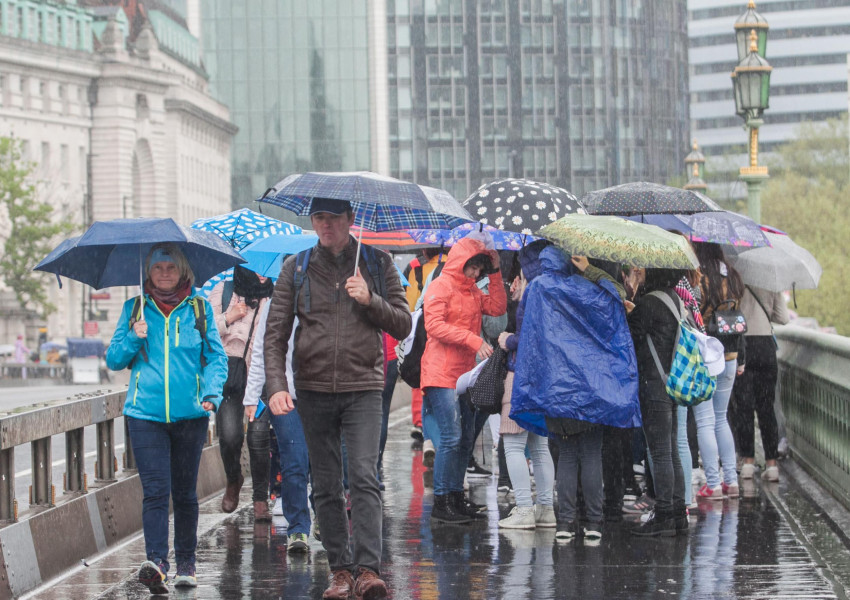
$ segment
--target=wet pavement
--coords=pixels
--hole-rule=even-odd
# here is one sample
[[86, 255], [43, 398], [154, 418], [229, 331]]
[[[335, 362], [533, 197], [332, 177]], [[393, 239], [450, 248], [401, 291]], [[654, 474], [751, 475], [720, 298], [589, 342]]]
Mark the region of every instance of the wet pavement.
[[[421, 452], [411, 450], [405, 413], [396, 411], [385, 456], [384, 531], [383, 575], [395, 600], [467, 599], [542, 600], [556, 598], [606, 599], [707, 598], [847, 598], [850, 564], [846, 534], [830, 526], [799, 485], [784, 476], [780, 485], [756, 481], [743, 487], [746, 497], [737, 500], [703, 501], [692, 511], [690, 534], [673, 538], [635, 538], [628, 533], [638, 519], [629, 517], [621, 524], [607, 524], [600, 542], [555, 542], [554, 530], [520, 531], [500, 530], [496, 522], [510, 511], [509, 497], [497, 492], [495, 477], [470, 480], [473, 501], [488, 504], [488, 520], [470, 526], [430, 526], [431, 491], [423, 486]], [[329, 569], [322, 544], [312, 538], [308, 555], [287, 555], [284, 523], [253, 524], [248, 485], [244, 487], [239, 512], [226, 516], [218, 512], [220, 496], [202, 505], [198, 558], [198, 589], [187, 591], [172, 589], [171, 598], [224, 599], [321, 598]], [[137, 537], [52, 586], [30, 595], [46, 600], [63, 598], [140, 599], [151, 597], [135, 580], [135, 569], [144, 557], [143, 542]]]

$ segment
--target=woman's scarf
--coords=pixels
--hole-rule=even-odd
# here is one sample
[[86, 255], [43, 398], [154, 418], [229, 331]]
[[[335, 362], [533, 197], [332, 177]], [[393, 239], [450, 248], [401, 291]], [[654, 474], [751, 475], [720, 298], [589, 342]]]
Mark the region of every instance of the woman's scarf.
[[270, 278], [261, 283], [258, 274], [250, 270], [237, 265], [234, 269], [234, 292], [245, 299], [245, 304], [252, 308], [257, 308], [260, 299], [271, 297], [274, 289], [274, 285]]
[[699, 306], [697, 299], [696, 301], [694, 290], [687, 279], [683, 277], [676, 286], [675, 291], [683, 301], [685, 307], [691, 311], [695, 322], [700, 332], [704, 333], [706, 332], [704, 323]]
[[162, 313], [167, 317], [173, 309], [189, 295], [191, 291], [191, 286], [188, 280], [181, 280], [174, 290], [168, 292], [160, 290], [152, 285], [151, 280], [145, 281], [145, 292], [151, 296]]

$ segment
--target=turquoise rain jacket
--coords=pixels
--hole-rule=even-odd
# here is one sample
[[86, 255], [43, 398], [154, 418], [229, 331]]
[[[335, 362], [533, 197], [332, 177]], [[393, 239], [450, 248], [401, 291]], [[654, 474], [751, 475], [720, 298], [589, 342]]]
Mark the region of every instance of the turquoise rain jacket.
[[[140, 419], [162, 422], [171, 422], [208, 416], [201, 403], [211, 401], [217, 409], [222, 399], [222, 388], [227, 376], [227, 360], [213, 316], [212, 309], [206, 300], [198, 297], [198, 301], [204, 302], [207, 325], [206, 337], [208, 343], [203, 343], [200, 332], [195, 328], [195, 312], [189, 300], [197, 295], [194, 290], [166, 317], [147, 293], [144, 304], [144, 316], [148, 323], [148, 337], [144, 339], [138, 337], [129, 325], [134, 299], [125, 302], [118, 324], [106, 353], [106, 365], [113, 370], [120, 370], [132, 365], [132, 369], [123, 414]], [[201, 366], [201, 353], [206, 358], [206, 367]], [[144, 347], [147, 359], [142, 354]]]
[[539, 257], [542, 273], [531, 281], [523, 297], [524, 313], [516, 362], [510, 417], [523, 427], [542, 436], [548, 434], [543, 417], [565, 418], [623, 428], [639, 427], [641, 423], [638, 395], [637, 363], [623, 304], [613, 284], [605, 279], [595, 284], [580, 275], [563, 252], [552, 246], [543, 249]]

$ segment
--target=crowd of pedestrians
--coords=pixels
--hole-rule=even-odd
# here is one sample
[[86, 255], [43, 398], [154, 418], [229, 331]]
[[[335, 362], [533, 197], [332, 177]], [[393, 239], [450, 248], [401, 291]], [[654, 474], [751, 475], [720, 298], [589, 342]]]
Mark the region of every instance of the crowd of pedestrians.
[[[234, 512], [244, 480], [240, 459], [246, 426], [254, 521], [270, 521], [273, 512], [286, 518], [289, 552], [309, 553], [311, 535], [325, 547], [331, 572], [323, 599], [384, 598], [389, 593], [382, 576], [382, 463], [390, 405], [403, 352], [395, 346], [411, 334], [412, 312], [421, 307], [427, 339], [421, 358], [421, 384], [411, 395], [411, 435], [426, 470], [425, 484], [433, 489], [431, 527], [468, 527], [483, 519], [487, 510], [465, 494], [467, 476], [491, 475], [474, 460], [472, 451], [490, 419], [499, 467], [498, 491], [512, 491], [515, 505], [498, 527], [508, 529], [555, 528], [557, 541], [600, 540], [606, 528], [638, 513], [632, 534], [659, 537], [688, 534], [689, 508], [740, 495], [740, 481], [755, 477], [754, 414], [758, 417], [767, 462], [761, 476], [776, 482], [779, 435], [773, 401], [777, 372], [771, 325], [789, 319], [781, 295], [745, 286], [716, 244], [693, 244], [701, 265], [698, 270], [637, 269], [569, 255], [545, 241], [532, 242], [517, 252], [497, 252], [487, 232], [473, 232], [451, 247], [425, 251], [406, 270], [410, 285], [404, 291], [390, 256], [362, 248], [350, 234], [354, 219], [349, 202], [314, 198], [309, 214], [319, 240], [315, 247], [286, 259], [276, 283], [240, 266], [204, 300], [194, 294], [192, 273], [179, 248], [157, 245], [146, 258], [144, 294], [126, 303], [105, 359], [111, 369], [132, 368], [125, 412], [142, 483], [146, 557], [138, 577], [153, 593], [161, 593], [169, 580], [168, 507], [174, 505], [175, 586], [194, 587], [198, 505], [195, 487], [211, 411], [214, 415], [227, 483], [220, 510]], [[689, 408], [675, 404], [665, 388], [666, 375], [658, 366], [671, 364], [682, 318], [703, 331], [729, 310], [744, 313], [748, 332], [715, 332], [724, 346], [724, 364], [712, 398]], [[455, 389], [461, 377], [495, 356], [504, 357], [504, 392], [491, 414], [478, 409]], [[700, 472], [706, 481], [695, 491]]]

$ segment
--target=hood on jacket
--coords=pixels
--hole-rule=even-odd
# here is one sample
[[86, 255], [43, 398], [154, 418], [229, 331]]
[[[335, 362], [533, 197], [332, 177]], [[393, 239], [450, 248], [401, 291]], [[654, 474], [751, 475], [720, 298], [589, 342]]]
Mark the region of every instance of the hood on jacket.
[[540, 262], [540, 252], [551, 244], [546, 240], [536, 240], [522, 248], [519, 253], [519, 259], [521, 268], [526, 280], [530, 283], [531, 281], [542, 273], [542, 265]]
[[564, 251], [557, 247], [551, 245], [546, 247], [540, 252], [539, 259], [541, 266], [541, 272], [557, 272], [566, 276], [570, 276], [578, 273], [578, 271]]
[[476, 283], [470, 278], [466, 277], [463, 273], [464, 266], [469, 259], [479, 254], [484, 254], [489, 255], [484, 243], [478, 240], [465, 237], [459, 241], [452, 247], [441, 273], [441, 277], [448, 276], [458, 283], [470, 287]]

